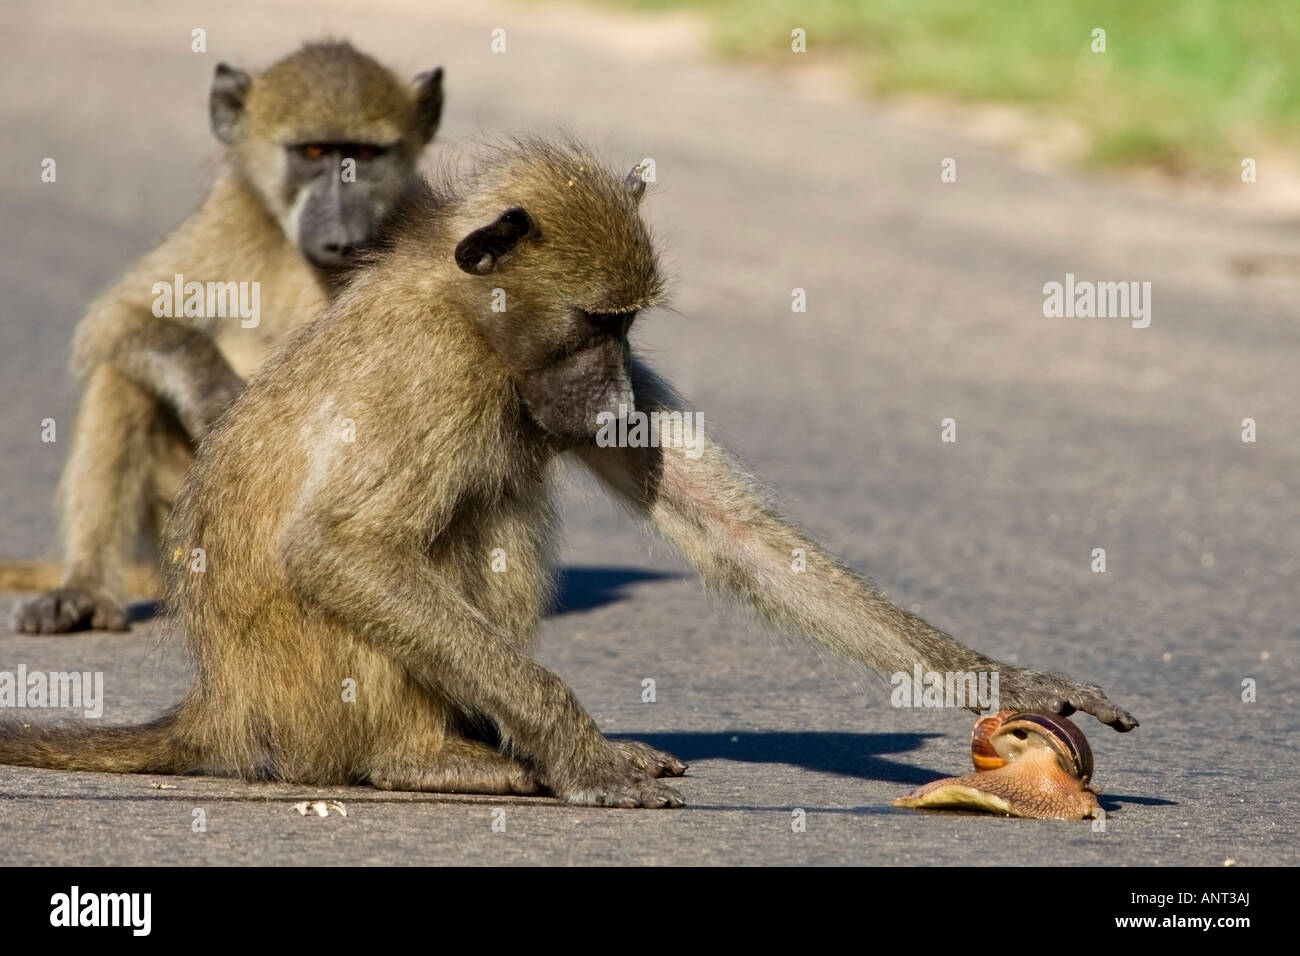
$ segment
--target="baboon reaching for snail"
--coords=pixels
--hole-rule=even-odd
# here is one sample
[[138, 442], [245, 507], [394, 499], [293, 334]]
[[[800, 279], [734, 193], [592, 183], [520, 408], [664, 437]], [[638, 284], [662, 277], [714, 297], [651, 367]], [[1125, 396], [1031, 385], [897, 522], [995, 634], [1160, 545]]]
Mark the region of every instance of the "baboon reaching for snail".
[[[345, 42], [310, 43], [255, 77], [221, 63], [216, 69], [210, 96], [210, 125], [225, 149], [225, 168], [198, 209], [91, 306], [75, 333], [73, 365], [85, 385], [75, 435], [59, 491], [65, 558], [61, 580], [41, 583], [53, 589], [19, 607], [14, 624], [21, 632], [52, 633], [84, 628], [123, 630], [129, 625], [123, 602], [123, 575], [130, 550], [141, 530], [154, 534], [165, 518], [195, 446], [288, 329], [317, 315], [397, 198], [438, 126], [443, 101], [441, 69], [419, 75], [410, 85]], [[241, 315], [231, 297], [236, 287], [257, 289], [256, 316]], [[176, 283], [178, 289], [170, 307], [158, 296]], [[192, 301], [189, 283], [199, 283], [204, 291]]]
[[[492, 151], [468, 183], [421, 188], [409, 195], [391, 242], [322, 316], [300, 331], [254, 379], [200, 449], [169, 526], [167, 596], [197, 658], [198, 683], [180, 705], [150, 725], [112, 730], [6, 727], [0, 735], [0, 763], [121, 772], [215, 772], [316, 784], [368, 782], [379, 788], [486, 793], [548, 792], [571, 803], [627, 807], [679, 807], [681, 795], [659, 779], [685, 770], [678, 760], [643, 744], [608, 741], [565, 683], [529, 656], [528, 643], [552, 596], [552, 544], [556, 521], [548, 479], [559, 455], [574, 454], [678, 546], [708, 584], [753, 606], [767, 620], [879, 672], [999, 670], [1001, 706], [1068, 713], [1082, 709], [1122, 731], [1137, 723], [1096, 688], [1043, 672], [998, 665], [889, 602], [870, 583], [815, 546], [762, 495], [722, 448], [706, 441], [701, 456], [661, 439], [660, 447], [602, 448], [594, 439], [605, 412], [681, 409], [669, 387], [632, 356], [627, 334], [637, 314], [657, 301], [663, 286], [654, 246], [637, 209], [645, 186], [636, 171], [620, 178], [576, 144], [529, 141]], [[808, 552], [805, 573], [789, 571], [792, 548]], [[508, 557], [504, 574], [490, 568], [496, 548]], [[355, 702], [340, 692], [354, 679]]]

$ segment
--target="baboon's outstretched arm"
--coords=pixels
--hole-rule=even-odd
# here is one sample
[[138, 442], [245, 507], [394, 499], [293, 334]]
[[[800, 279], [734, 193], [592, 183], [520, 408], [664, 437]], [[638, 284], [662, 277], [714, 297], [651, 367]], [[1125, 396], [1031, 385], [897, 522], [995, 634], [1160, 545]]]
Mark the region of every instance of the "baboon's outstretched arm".
[[[1002, 706], [1068, 713], [1081, 709], [1122, 732], [1138, 725], [1133, 717], [1110, 702], [1099, 688], [1052, 674], [1004, 665], [974, 651], [888, 600], [873, 584], [843, 564], [782, 515], [725, 449], [707, 438], [702, 436], [702, 455], [691, 459], [681, 447], [639, 448], [593, 447], [578, 452], [589, 468], [678, 547], [708, 585], [755, 608], [762, 617], [789, 633], [799, 635], [885, 675], [901, 671], [910, 674], [918, 662], [926, 672], [998, 670]], [[683, 405], [664, 381], [639, 363], [632, 374], [636, 406], [642, 412], [683, 410]], [[807, 569], [795, 571], [796, 554], [803, 554]]]

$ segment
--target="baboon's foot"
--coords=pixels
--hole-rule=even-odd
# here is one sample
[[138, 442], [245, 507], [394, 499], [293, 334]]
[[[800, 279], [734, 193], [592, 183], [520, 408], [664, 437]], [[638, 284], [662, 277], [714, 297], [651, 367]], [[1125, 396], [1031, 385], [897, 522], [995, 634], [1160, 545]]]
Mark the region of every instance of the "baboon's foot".
[[125, 607], [101, 592], [69, 587], [48, 591], [20, 605], [14, 616], [14, 628], [20, 632], [42, 634], [62, 633], [83, 630], [129, 631], [129, 619]]
[[684, 805], [684, 799], [677, 790], [646, 777], [633, 776], [625, 779], [609, 778], [582, 783], [565, 791], [562, 796], [565, 802], [577, 805], [616, 808], [646, 808], [650, 809], [679, 808]]
[[675, 777], [683, 776], [688, 768], [686, 764], [671, 754], [661, 751], [642, 742], [634, 741], [611, 741], [616, 748], [620, 750], [639, 770], [651, 777], [657, 778], [670, 776]]
[[426, 758], [404, 758], [381, 762], [371, 771], [370, 781], [377, 789], [465, 794], [532, 795], [544, 792], [544, 788], [537, 778], [525, 765], [479, 742], [463, 740], [448, 740], [441, 751]]

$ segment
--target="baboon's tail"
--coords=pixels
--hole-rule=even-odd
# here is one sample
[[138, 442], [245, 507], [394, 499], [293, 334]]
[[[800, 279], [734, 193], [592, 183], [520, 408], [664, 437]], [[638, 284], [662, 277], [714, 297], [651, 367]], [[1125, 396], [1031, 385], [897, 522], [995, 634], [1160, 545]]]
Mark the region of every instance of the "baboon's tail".
[[0, 764], [55, 769], [120, 773], [146, 773], [177, 774], [199, 769], [201, 761], [197, 749], [188, 743], [181, 731], [178, 714], [173, 711], [149, 723], [130, 727], [97, 727], [79, 724], [43, 726], [7, 720], [0, 724]]

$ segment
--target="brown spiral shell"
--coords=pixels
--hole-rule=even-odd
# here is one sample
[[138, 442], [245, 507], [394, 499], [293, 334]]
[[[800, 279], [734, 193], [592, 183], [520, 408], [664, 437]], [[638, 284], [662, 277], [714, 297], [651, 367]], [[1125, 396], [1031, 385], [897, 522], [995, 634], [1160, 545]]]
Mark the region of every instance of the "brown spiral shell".
[[1072, 721], [1060, 715], [1041, 712], [1021, 712], [1004, 710], [978, 720], [972, 733], [972, 761], [977, 771], [995, 770], [1010, 763], [1032, 743], [1049, 746], [1056, 754], [1062, 767], [1067, 773], [1085, 783], [1091, 778], [1094, 768], [1092, 751], [1084, 734]]

